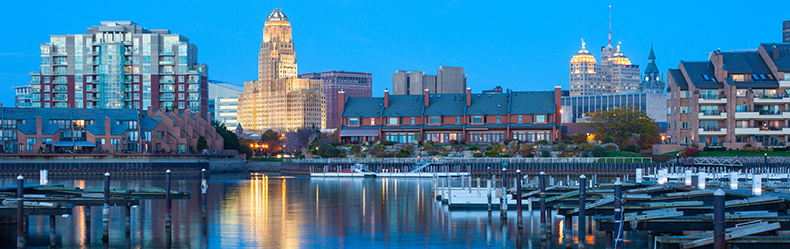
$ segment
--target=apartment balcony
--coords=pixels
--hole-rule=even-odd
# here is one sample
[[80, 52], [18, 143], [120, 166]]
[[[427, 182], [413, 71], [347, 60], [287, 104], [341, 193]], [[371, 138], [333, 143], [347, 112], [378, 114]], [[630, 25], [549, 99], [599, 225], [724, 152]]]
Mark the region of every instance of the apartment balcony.
[[174, 65], [174, 62], [172, 61], [159, 61], [159, 64], [162, 65]]
[[159, 99], [159, 101], [174, 101], [175, 99], [175, 98], [171, 96], [171, 97], [160, 96]]
[[67, 56], [67, 53], [63, 52], [55, 52], [50, 54], [53, 56]]
[[64, 61], [65, 62], [53, 62], [53, 65], [56, 66], [67, 66], [68, 64], [68, 63]]
[[199, 92], [199, 88], [188, 88], [188, 92]]
[[128, 51], [124, 51], [124, 55], [132, 55], [132, 51], [126, 50]]
[[65, 81], [53, 81], [53, 84], [57, 84], [55, 85], [60, 84], [66, 84], [69, 82]]
[[197, 101], [200, 99], [197, 97], [190, 97], [188, 98], [187, 99], [187, 100], [192, 101]]
[[700, 111], [698, 114], [698, 119], [703, 120], [722, 120], [727, 118], [727, 113], [721, 110], [714, 110], [712, 111]]
[[790, 135], [790, 128], [782, 126], [751, 126], [749, 127], [736, 127], [734, 131], [735, 135]]
[[55, 75], [65, 75], [69, 73], [66, 71], [56, 71], [52, 73]]
[[176, 88], [161, 88], [160, 87], [159, 92], [174, 92], [174, 89]]
[[727, 100], [726, 95], [701, 95], [697, 102], [700, 104], [726, 104]]
[[698, 135], [702, 136], [703, 135], [725, 135], [727, 134], [727, 130], [726, 128], [716, 127], [702, 127], [698, 129]]
[[40, 93], [41, 90], [36, 88], [31, 88], [31, 93]]
[[174, 55], [174, 52], [172, 51], [168, 51], [170, 52], [161, 52], [158, 54], [163, 55]]
[[57, 87], [59, 88], [55, 88], [54, 87], [53, 92], [68, 92], [68, 88], [63, 88]]
[[779, 104], [790, 103], [790, 99], [787, 95], [781, 94], [779, 95], [765, 96], [757, 97], [753, 100], [755, 104]]
[[174, 74], [174, 71], [160, 71], [160, 74], [170, 75]]
[[53, 101], [67, 101], [68, 99], [68, 97], [57, 97], [53, 98]]
[[790, 80], [782, 80], [778, 81], [779, 83], [779, 87], [782, 88], [790, 88]]

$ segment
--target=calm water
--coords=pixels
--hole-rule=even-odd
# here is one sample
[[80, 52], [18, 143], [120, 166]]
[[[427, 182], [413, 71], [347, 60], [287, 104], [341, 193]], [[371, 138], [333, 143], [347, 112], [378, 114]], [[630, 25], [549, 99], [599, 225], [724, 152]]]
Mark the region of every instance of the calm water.
[[[496, 211], [490, 220], [487, 211], [448, 211], [446, 207], [432, 199], [432, 179], [316, 179], [258, 174], [210, 175], [208, 196], [207, 219], [203, 219], [198, 175], [174, 175], [173, 189], [193, 192], [192, 198], [187, 200], [173, 200], [173, 219], [172, 238], [168, 245], [173, 248], [320, 248], [472, 248], [493, 247], [554, 248], [565, 248], [566, 236], [571, 236], [572, 243], [577, 243], [577, 237], [561, 233], [562, 219], [554, 218], [554, 230], [550, 243], [541, 246], [538, 211], [531, 216], [524, 210], [524, 228], [519, 239], [515, 211], [510, 211], [506, 222], [501, 221]], [[131, 234], [126, 237], [124, 220], [125, 210], [121, 207], [112, 207], [109, 248], [168, 248], [167, 234], [164, 228], [165, 200], [142, 200], [140, 207], [131, 209]], [[71, 217], [57, 217], [57, 245], [66, 248], [104, 247], [101, 241], [102, 232], [101, 207], [93, 207], [90, 219], [91, 229], [86, 228], [85, 210], [81, 207], [76, 207]], [[143, 186], [165, 187], [164, 176], [120, 176], [111, 182], [113, 187], [138, 189]], [[29, 245], [42, 247], [49, 246], [49, 217], [31, 216]], [[85, 188], [103, 188], [103, 179], [91, 176], [50, 176], [50, 183]], [[2, 225], [0, 229], [0, 248], [15, 247], [15, 225]], [[626, 246], [632, 248], [648, 248], [647, 234], [631, 233], [626, 240]], [[605, 237], [603, 232], [594, 231], [584, 239], [597, 245], [587, 248], [605, 248]], [[13, 177], [0, 178], [0, 187], [15, 187]]]

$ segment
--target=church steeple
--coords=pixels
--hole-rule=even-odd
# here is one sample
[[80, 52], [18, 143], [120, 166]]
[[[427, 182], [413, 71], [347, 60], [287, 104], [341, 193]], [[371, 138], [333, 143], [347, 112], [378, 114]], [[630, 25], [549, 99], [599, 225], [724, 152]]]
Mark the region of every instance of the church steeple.
[[660, 73], [655, 62], [655, 56], [652, 44], [651, 45], [651, 49], [648, 58], [649, 62], [647, 66], [644, 74], [642, 83], [640, 85], [640, 92], [657, 93], [663, 93], [665, 85], [661, 78]]

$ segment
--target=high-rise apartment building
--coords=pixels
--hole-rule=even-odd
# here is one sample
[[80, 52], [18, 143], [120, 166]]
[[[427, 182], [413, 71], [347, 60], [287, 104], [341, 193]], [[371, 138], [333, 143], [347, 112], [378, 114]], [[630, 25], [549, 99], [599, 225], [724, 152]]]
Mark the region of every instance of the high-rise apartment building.
[[570, 62], [570, 96], [601, 95], [636, 92], [639, 90], [640, 78], [639, 80], [640, 70], [638, 65], [632, 65], [630, 61], [620, 50], [620, 44], [615, 48], [610, 44], [601, 48], [601, 54], [602, 60], [599, 66], [595, 58], [586, 48], [582, 39], [582, 47], [573, 57]]
[[141, 110], [149, 108], [157, 109], [188, 110], [199, 113], [206, 118], [208, 112], [207, 65], [198, 63], [196, 46], [190, 43], [188, 38], [178, 34], [173, 34], [168, 30], [148, 30], [131, 21], [102, 21], [101, 25], [88, 28], [86, 34], [52, 35], [49, 42], [40, 46], [41, 56], [40, 71], [31, 74], [32, 107], [79, 108], [129, 108]]
[[783, 22], [783, 42], [786, 43], [790, 43], [790, 20]]
[[275, 9], [267, 18], [263, 31], [263, 41], [260, 46], [258, 69], [258, 80], [245, 82], [243, 92], [239, 97], [238, 117], [239, 121], [247, 132], [260, 132], [270, 129], [281, 131], [298, 129], [304, 127], [324, 128], [326, 123], [325, 110], [325, 98], [321, 80], [301, 79], [297, 78], [297, 70], [296, 55], [292, 39], [290, 23], [287, 16], [279, 9]]
[[299, 75], [299, 78], [308, 79], [315, 79], [323, 81], [323, 91], [326, 98], [326, 129], [334, 129], [338, 128], [339, 122], [339, 112], [341, 111], [338, 106], [339, 91], [343, 91], [348, 97], [357, 98], [362, 98], [371, 97], [372, 93], [372, 73], [337, 71], [325, 71], [320, 73], [308, 73]]
[[32, 107], [31, 85], [26, 85], [28, 86], [19, 86], [13, 87], [15, 91], [15, 107], [20, 107], [24, 108], [28, 107]]
[[710, 147], [742, 148], [747, 145], [754, 147], [785, 147], [790, 140], [790, 96], [790, 44], [775, 44], [761, 44], [757, 50], [725, 52], [717, 50], [711, 53], [708, 61], [698, 62], [681, 61], [677, 69], [670, 69], [668, 73], [667, 119], [668, 125], [666, 145], [654, 146], [654, 152], [671, 151], [695, 144], [701, 148]]
[[208, 84], [209, 94], [209, 112], [212, 113], [212, 121], [217, 121], [226, 125], [227, 130], [235, 130], [238, 123], [237, 115], [238, 103], [238, 95], [243, 92], [243, 87], [227, 83], [214, 81], [210, 80]]
[[393, 77], [393, 95], [422, 95], [427, 88], [431, 94], [459, 94], [464, 93], [466, 86], [466, 74], [463, 73], [463, 67], [457, 67], [441, 66], [436, 75], [426, 75], [424, 71], [413, 71], [397, 70]]

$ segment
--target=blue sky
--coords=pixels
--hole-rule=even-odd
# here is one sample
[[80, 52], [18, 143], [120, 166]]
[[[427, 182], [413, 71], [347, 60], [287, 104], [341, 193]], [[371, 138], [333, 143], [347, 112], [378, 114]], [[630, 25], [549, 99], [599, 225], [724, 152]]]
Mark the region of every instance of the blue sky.
[[11, 87], [28, 84], [30, 71], [37, 71], [39, 60], [39, 43], [49, 42], [49, 34], [84, 34], [86, 29], [104, 20], [131, 20], [148, 29], [167, 29], [187, 37], [199, 48], [199, 61], [208, 64], [210, 78], [241, 85], [244, 81], [257, 80], [257, 58], [265, 17], [275, 8], [281, 8], [292, 23], [299, 73], [329, 70], [363, 71], [373, 73], [373, 96], [381, 96], [384, 88], [391, 88], [392, 73], [399, 69], [425, 71], [433, 75], [440, 65], [465, 67], [469, 86], [476, 92], [496, 86], [518, 90], [550, 90], [556, 85], [568, 88], [568, 62], [580, 47], [580, 39], [585, 39], [588, 48], [600, 61], [600, 47], [607, 44], [608, 4], [612, 5], [613, 43], [622, 42], [622, 52], [644, 70], [650, 45], [654, 44], [658, 67], [662, 73], [677, 66], [680, 60], [698, 61], [707, 59], [706, 53], [720, 48], [724, 50], [755, 48], [761, 43], [781, 42], [781, 22], [789, 19], [790, 1], [774, 1], [769, 4], [748, 4], [741, 1], [718, 1], [711, 3], [692, 1], [512, 1], [481, 3], [476, 1], [157, 1], [17, 1], [5, 3], [0, 14], [0, 82], [0, 102], [12, 107], [14, 94]]

